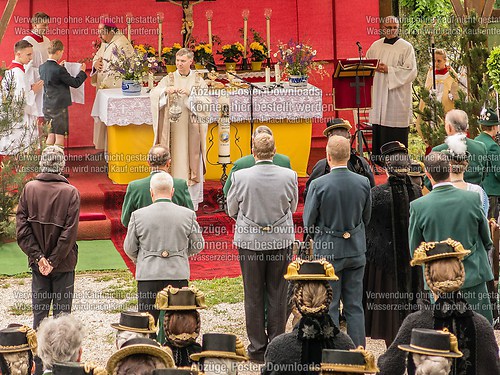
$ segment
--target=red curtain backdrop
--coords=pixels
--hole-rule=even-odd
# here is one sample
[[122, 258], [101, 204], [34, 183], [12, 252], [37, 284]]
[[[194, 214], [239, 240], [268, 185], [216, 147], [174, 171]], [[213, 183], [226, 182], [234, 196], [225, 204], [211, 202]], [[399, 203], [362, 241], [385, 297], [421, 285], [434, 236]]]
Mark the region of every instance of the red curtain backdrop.
[[[365, 51], [378, 36], [372, 31], [378, 29], [379, 0], [366, 0], [360, 3], [337, 0], [259, 0], [247, 1], [217, 0], [212, 2], [204, 2], [194, 6], [194, 19], [195, 25], [193, 36], [198, 40], [207, 40], [207, 24], [205, 13], [208, 9], [213, 10], [212, 32], [221, 38], [223, 44], [241, 40], [239, 29], [243, 27], [241, 12], [245, 8], [250, 10], [248, 25], [258, 31], [264, 39], [266, 34], [264, 8], [272, 8], [271, 29], [271, 45], [292, 39], [310, 43], [318, 51], [317, 59], [328, 61], [327, 69], [332, 74], [335, 59], [357, 56], [356, 41], [360, 41]], [[163, 35], [163, 46], [181, 42], [181, 28], [182, 8], [166, 2], [121, 0], [98, 1], [94, 0], [55, 0], [50, 2], [39, 0], [19, 0], [0, 48], [0, 60], [7, 64], [12, 60], [14, 43], [22, 38], [29, 29], [29, 18], [34, 12], [43, 11], [53, 17], [48, 38], [62, 40], [65, 46], [64, 59], [70, 62], [92, 57], [92, 41], [96, 39], [99, 16], [105, 14], [114, 18], [118, 26], [126, 33], [126, 15], [129, 11], [135, 18], [132, 27], [132, 39], [137, 43], [148, 43], [157, 48], [158, 42], [156, 12], [164, 12]], [[93, 121], [90, 114], [95, 94], [95, 90], [88, 79], [85, 84], [86, 105], [73, 105], [70, 110], [70, 130], [69, 147], [92, 146]], [[313, 136], [321, 144], [323, 140], [321, 135], [326, 119], [334, 115], [331, 95], [332, 89], [331, 77], [322, 80], [312, 75], [310, 82], [324, 90], [324, 119], [315, 121]], [[340, 113], [339, 115], [352, 119], [352, 113]], [[0, 0], [0, 9], [4, 8], [7, 0]]]

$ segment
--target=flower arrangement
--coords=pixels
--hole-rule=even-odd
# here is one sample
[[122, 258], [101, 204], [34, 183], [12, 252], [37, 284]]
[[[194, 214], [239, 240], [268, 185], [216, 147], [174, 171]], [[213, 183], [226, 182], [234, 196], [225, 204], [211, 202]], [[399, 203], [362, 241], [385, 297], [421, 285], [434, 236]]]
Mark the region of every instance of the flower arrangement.
[[204, 65], [208, 61], [212, 61], [213, 58], [212, 53], [212, 47], [207, 43], [203, 43], [196, 45], [194, 48], [194, 59], [195, 63], [198, 63]]
[[128, 55], [123, 48], [114, 47], [112, 52], [113, 56], [110, 60], [107, 60], [109, 69], [115, 72], [116, 76], [122, 79], [140, 81], [147, 73], [158, 71], [159, 65], [155, 57], [148, 57], [148, 53], [145, 53], [136, 48], [133, 55]]
[[264, 45], [256, 41], [255, 41], [251, 43], [249, 47], [251, 55], [251, 60], [257, 62], [261, 62], [265, 60], [266, 59], [267, 49]]
[[287, 43], [278, 42], [278, 50], [274, 55], [277, 59], [284, 73], [289, 76], [291, 75], [308, 76], [313, 71], [317, 72], [321, 77], [328, 76], [328, 74], [321, 63], [313, 61], [313, 60], [316, 55], [316, 51], [309, 45], [301, 42], [299, 43], [291, 40]]
[[147, 57], [156, 57], [156, 50], [155, 48], [148, 44], [141, 44], [137, 45], [134, 45], [134, 49], [143, 54], [147, 55]]
[[176, 53], [183, 47], [178, 43], [174, 43], [173, 46], [169, 47], [164, 47], [162, 50], [161, 57], [167, 66], [168, 65], [175, 65], [176, 63]]
[[242, 58], [243, 54], [244, 48], [242, 44], [238, 42], [235, 43], [223, 45], [220, 52], [219, 50], [217, 53], [223, 56], [223, 59], [225, 63], [233, 63], [237, 62]]

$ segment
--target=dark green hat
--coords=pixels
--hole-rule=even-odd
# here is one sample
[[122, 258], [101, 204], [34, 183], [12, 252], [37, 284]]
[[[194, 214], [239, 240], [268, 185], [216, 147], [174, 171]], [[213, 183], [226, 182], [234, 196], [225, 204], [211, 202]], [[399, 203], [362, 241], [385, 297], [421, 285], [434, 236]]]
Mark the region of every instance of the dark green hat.
[[495, 126], [500, 125], [499, 119], [496, 111], [492, 109], [484, 107], [481, 112], [479, 119], [479, 124], [485, 126]]

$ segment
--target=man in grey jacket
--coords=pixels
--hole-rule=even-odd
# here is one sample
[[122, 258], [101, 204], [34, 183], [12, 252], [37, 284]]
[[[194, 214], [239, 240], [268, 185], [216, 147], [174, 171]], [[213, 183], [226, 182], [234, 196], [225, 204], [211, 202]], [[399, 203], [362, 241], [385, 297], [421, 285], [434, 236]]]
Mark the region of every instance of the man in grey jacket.
[[138, 283], [138, 306], [140, 312], [149, 312], [157, 321], [160, 312], [154, 308], [157, 293], [169, 285], [179, 288], [187, 286], [190, 275], [190, 269], [188, 257], [196, 254], [204, 249], [204, 241], [199, 224], [197, 222], [195, 212], [187, 208], [176, 205], [171, 199], [174, 193], [172, 176], [165, 172], [158, 172], [151, 177], [150, 187], [153, 204], [135, 211], [131, 215], [127, 235], [124, 242], [124, 250], [136, 265], [136, 279]]
[[[248, 350], [250, 359], [262, 363], [267, 344], [275, 337], [284, 332], [286, 323], [286, 300], [287, 284], [283, 277], [286, 272], [292, 245], [295, 238], [292, 214], [297, 209], [298, 197], [297, 175], [294, 171], [273, 164], [273, 157], [276, 151], [273, 136], [263, 133], [255, 137], [252, 149], [256, 164], [252, 167], [237, 171], [232, 176], [232, 183], [227, 195], [228, 214], [236, 220], [234, 243], [238, 248], [244, 287], [246, 327], [250, 343]], [[267, 295], [267, 333], [265, 327], [264, 310], [264, 295]]]

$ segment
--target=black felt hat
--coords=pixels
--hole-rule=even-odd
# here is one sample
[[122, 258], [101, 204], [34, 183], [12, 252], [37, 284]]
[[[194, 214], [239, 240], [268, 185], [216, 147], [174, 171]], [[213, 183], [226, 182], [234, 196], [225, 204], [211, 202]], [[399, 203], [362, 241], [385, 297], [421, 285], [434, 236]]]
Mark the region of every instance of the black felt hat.
[[423, 163], [418, 161], [415, 161], [413, 160], [410, 165], [408, 173], [408, 176], [415, 177], [421, 177], [425, 176], [424, 167]]
[[0, 353], [11, 353], [27, 351], [31, 350], [34, 353], [36, 353], [37, 345], [37, 340], [35, 331], [31, 327], [20, 325], [14, 324], [4, 329], [0, 330]]
[[113, 372], [120, 361], [129, 356], [136, 354], [145, 354], [153, 356], [159, 359], [168, 368], [172, 368], [176, 366], [173, 358], [169, 351], [169, 347], [162, 347], [157, 341], [147, 338], [134, 338], [126, 341], [117, 352], [113, 353], [108, 360], [106, 367], [109, 374], [113, 374]]
[[193, 286], [180, 288], [176, 288], [169, 285], [157, 294], [155, 307], [159, 310], [170, 310], [174, 311], [183, 310], [187, 310], [206, 309], [204, 294]]
[[287, 272], [284, 276], [285, 279], [290, 280], [331, 280], [335, 281], [339, 279], [335, 274], [334, 268], [330, 263], [325, 260], [313, 261], [309, 261], [298, 259], [288, 265]]
[[381, 146], [380, 150], [382, 155], [385, 156], [398, 152], [399, 153], [408, 153], [406, 146], [402, 143], [398, 141], [390, 141], [392, 142], [388, 142]]
[[440, 242], [422, 242], [416, 250], [414, 251], [412, 259], [410, 263], [412, 266], [424, 264], [438, 259], [451, 258], [457, 258], [462, 260], [472, 252], [470, 250], [466, 250], [460, 242], [452, 239], [448, 239]]
[[457, 338], [446, 329], [440, 330], [436, 330], [420, 328], [413, 328], [411, 334], [411, 340], [409, 345], [398, 345], [399, 349], [410, 352], [415, 353], [432, 356], [436, 356], [452, 358], [458, 358], [463, 356], [462, 352], [458, 349], [458, 343]]
[[152, 333], [156, 332], [156, 329], [153, 316], [146, 312], [125, 311], [120, 313], [120, 322], [111, 324], [111, 328], [112, 327], [118, 330], [135, 332], [142, 333]]
[[242, 342], [235, 335], [231, 334], [209, 333], [203, 335], [202, 342], [202, 351], [191, 355], [190, 358], [195, 361], [198, 361], [202, 358], [223, 358], [232, 359], [238, 361], [245, 361], [248, 359]]
[[345, 120], [341, 118], [335, 118], [333, 119], [328, 121], [326, 125], [327, 126], [323, 132], [324, 136], [328, 136], [328, 134], [331, 130], [339, 128], [343, 128], [349, 131], [352, 127], [349, 121]]
[[84, 364], [77, 362], [68, 362], [62, 363], [58, 362], [53, 364], [52, 370], [52, 374], [57, 375], [89, 375], [102, 374], [107, 372], [103, 368], [99, 368], [99, 370], [93, 365]]
[[375, 358], [372, 353], [365, 350], [361, 346], [356, 349], [352, 350], [323, 349], [322, 353], [321, 368], [321, 372], [342, 372], [367, 374], [374, 374], [380, 372], [375, 363]]

